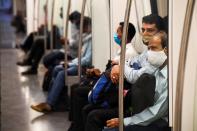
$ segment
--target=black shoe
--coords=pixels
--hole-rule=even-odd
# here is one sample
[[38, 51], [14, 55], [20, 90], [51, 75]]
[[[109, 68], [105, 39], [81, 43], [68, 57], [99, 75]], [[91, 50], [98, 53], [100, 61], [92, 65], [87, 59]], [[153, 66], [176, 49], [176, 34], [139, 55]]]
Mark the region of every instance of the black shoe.
[[30, 69], [26, 71], [21, 73], [23, 75], [32, 75], [37, 74], [37, 70], [31, 69]]
[[28, 66], [32, 65], [32, 63], [24, 61], [20, 61], [16, 63], [17, 65], [22, 66]]
[[77, 128], [74, 122], [73, 121], [67, 131], [78, 131], [76, 130]]

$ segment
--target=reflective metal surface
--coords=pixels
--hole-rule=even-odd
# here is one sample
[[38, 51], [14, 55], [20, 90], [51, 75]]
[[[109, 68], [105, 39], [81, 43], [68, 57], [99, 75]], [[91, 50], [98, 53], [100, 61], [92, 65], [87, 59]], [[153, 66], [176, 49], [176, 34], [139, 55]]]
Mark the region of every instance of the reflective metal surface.
[[187, 54], [188, 44], [189, 37], [191, 24], [193, 11], [194, 10], [195, 0], [188, 0], [184, 22], [181, 43], [179, 58], [179, 62], [177, 78], [176, 96], [175, 105], [175, 111], [174, 122], [174, 126], [173, 131], [182, 131], [181, 127], [182, 125], [182, 107], [183, 99], [184, 81], [185, 72], [186, 58]]
[[45, 101], [47, 95], [42, 91], [41, 87], [44, 71], [42, 67], [39, 67], [39, 71], [38, 75], [22, 76], [19, 74], [27, 68], [16, 66], [16, 62], [21, 56], [18, 50], [12, 49], [0, 49], [0, 69], [1, 103], [1, 121], [2, 131], [63, 131], [67, 130], [70, 124], [68, 120], [68, 116], [67, 112], [56, 112], [48, 114], [39, 113], [34, 111], [30, 109], [30, 105], [33, 104]]

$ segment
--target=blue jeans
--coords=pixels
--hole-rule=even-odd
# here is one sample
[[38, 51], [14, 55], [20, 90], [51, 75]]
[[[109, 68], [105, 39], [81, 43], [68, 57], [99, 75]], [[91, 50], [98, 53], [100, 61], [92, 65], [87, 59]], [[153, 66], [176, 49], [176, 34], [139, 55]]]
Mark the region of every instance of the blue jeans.
[[44, 56], [43, 61], [44, 66], [47, 68], [53, 68], [60, 63], [60, 61], [64, 60], [65, 56], [63, 55], [66, 55], [62, 52], [58, 50], [57, 50], [55, 51], [54, 51]]
[[[59, 98], [62, 91], [65, 87], [65, 70], [62, 68], [58, 68], [60, 67], [56, 68], [58, 70], [54, 70], [54, 74], [52, 75], [56, 75], [54, 79], [54, 81], [52, 85], [52, 87], [48, 95], [47, 99], [47, 103], [51, 105], [52, 107], [55, 106], [58, 99]], [[69, 67], [67, 70], [67, 74], [71, 76], [76, 75], [77, 75], [77, 73], [78, 67], [76, 66], [71, 66], [73, 67]]]
[[[134, 125], [131, 125], [124, 127], [124, 131], [170, 131], [168, 130], [163, 130], [163, 128], [153, 125], [145, 126]], [[101, 131], [119, 131], [119, 129], [117, 128], [106, 128]]]

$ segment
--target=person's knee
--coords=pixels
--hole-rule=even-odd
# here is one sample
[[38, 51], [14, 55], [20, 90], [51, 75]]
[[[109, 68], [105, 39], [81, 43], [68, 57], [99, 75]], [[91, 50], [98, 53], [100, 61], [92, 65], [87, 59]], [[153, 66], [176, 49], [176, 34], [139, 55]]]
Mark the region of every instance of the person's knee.
[[105, 128], [101, 131], [118, 131], [118, 128]]
[[65, 71], [63, 70], [59, 72], [57, 77], [58, 77], [60, 81], [64, 82], [65, 76]]
[[97, 111], [99, 110], [95, 110], [91, 111], [89, 114], [88, 112], [87, 118], [87, 122], [93, 123], [99, 125], [103, 125], [103, 122], [101, 118], [100, 119], [101, 115], [100, 117], [101, 114]]
[[56, 77], [58, 73], [64, 69], [62, 66], [63, 65], [60, 65], [56, 66], [53, 70], [53, 74], [52, 72], [54, 78], [55, 77]]

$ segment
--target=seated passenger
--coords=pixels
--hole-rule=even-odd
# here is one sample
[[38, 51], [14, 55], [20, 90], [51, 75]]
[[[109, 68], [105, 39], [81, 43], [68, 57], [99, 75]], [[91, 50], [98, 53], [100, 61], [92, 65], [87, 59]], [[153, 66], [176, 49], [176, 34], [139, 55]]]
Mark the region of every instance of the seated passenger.
[[[43, 35], [44, 35], [45, 29], [47, 25], [47, 23], [48, 22], [45, 22], [46, 25], [42, 25], [38, 28], [38, 32], [33, 32], [28, 35], [24, 42], [21, 46], [21, 49], [28, 55], [21, 61], [17, 62], [17, 65], [24, 66], [32, 66], [26, 71], [21, 73], [23, 74], [21, 75], [37, 74], [37, 70], [39, 63], [41, 59], [44, 54], [45, 48], [45, 42], [44, 38], [42, 38], [34, 39], [35, 36], [36, 38], [36, 34]], [[62, 47], [61, 40], [61, 33], [58, 27], [54, 25], [53, 28], [53, 42], [52, 42], [54, 49], [58, 49]], [[46, 35], [47, 39], [47, 43], [46, 48], [49, 49], [50, 47], [51, 42], [50, 41], [50, 32], [47, 31]], [[46, 6], [44, 6], [44, 11], [46, 11]], [[46, 18], [45, 20], [46, 21]]]
[[[72, 90], [71, 99], [71, 105], [70, 116], [72, 119], [72, 123], [69, 129], [69, 131], [83, 131], [84, 126], [80, 123], [83, 123], [82, 115], [81, 111], [84, 105], [88, 104], [88, 94], [94, 85], [88, 86], [89, 85], [85, 85], [81, 86], [80, 84], [79, 88], [75, 88]], [[138, 55], [134, 48], [132, 43], [131, 42], [136, 32], [135, 28], [133, 24], [129, 23], [128, 29], [128, 33], [126, 47], [126, 56], [125, 61], [128, 61], [129, 58], [132, 58]], [[116, 32], [114, 35], [114, 41], [120, 46], [123, 32], [124, 22], [120, 22]], [[105, 68], [111, 68], [111, 66], [115, 64], [119, 64], [120, 54], [120, 50], [118, 50], [117, 55], [106, 65], [109, 65], [110, 66]]]
[[[147, 60], [147, 51], [144, 51], [142, 54], [132, 59], [128, 62], [126, 62], [125, 73], [127, 69], [130, 75], [127, 75], [128, 79], [128, 82], [133, 83], [138, 79], [141, 74], [146, 73], [153, 73], [155, 69], [155, 67], [150, 65], [150, 64]], [[145, 16], [143, 17], [142, 24], [142, 33], [144, 44], [147, 45], [150, 38], [154, 35], [159, 31], [163, 29], [163, 22], [162, 18], [157, 15], [150, 14], [152, 15]], [[105, 122], [103, 119], [101, 120], [98, 119], [99, 116], [93, 115], [93, 113], [89, 113], [88, 115], [86, 127], [88, 129], [86, 129], [87, 131], [92, 130], [96, 130], [94, 131], [101, 130], [105, 124]], [[111, 79], [113, 83], [118, 83], [119, 73], [119, 67], [120, 66], [116, 65], [112, 67], [111, 74]], [[134, 61], [139, 67], [137, 68], [141, 68], [138, 70], [137, 71], [135, 67], [131, 68], [130, 65], [133, 65]], [[96, 125], [96, 123], [92, 123], [94, 120], [98, 122]], [[111, 114], [114, 115], [114, 113]], [[104, 118], [105, 120], [107, 119], [105, 118]], [[98, 124], [99, 123], [101, 124]]]
[[[33, 44], [26, 57], [24, 60], [17, 62], [17, 65], [24, 66], [30, 66], [30, 67], [27, 71], [23, 72], [22, 71], [22, 75], [37, 74], [37, 70], [39, 63], [41, 59], [44, 54], [44, 39], [37, 39]], [[54, 35], [52, 36], [54, 36], [53, 43], [54, 48], [58, 48], [57, 49], [61, 47], [62, 45], [60, 43], [60, 37], [59, 30], [57, 26], [53, 26], [54, 29], [53, 30]], [[47, 44], [47, 48], [51, 47], [50, 46], [49, 44], [50, 42], [48, 39]], [[49, 34], [48, 37], [49, 39]]]
[[[67, 57], [68, 62], [69, 61], [77, 57], [78, 50], [79, 36], [79, 32], [80, 16], [81, 16], [79, 12], [77, 11], [73, 11], [69, 16], [69, 20], [71, 23], [71, 39], [67, 40], [66, 41], [64, 37], [61, 38], [62, 44], [65, 44], [65, 40], [68, 44]], [[65, 57], [65, 50], [63, 47], [62, 49], [56, 50], [53, 51], [43, 57], [43, 62], [44, 66], [48, 69], [45, 74], [44, 77], [43, 81], [42, 88], [44, 91], [48, 91], [51, 84], [52, 74], [53, 68], [58, 65], [59, 65], [61, 61], [64, 61]]]
[[[38, 27], [38, 31], [31, 32], [29, 35], [28, 34], [20, 45], [20, 47], [25, 53], [29, 52], [29, 51], [31, 48], [34, 42], [34, 38], [37, 34], [42, 35], [44, 35], [45, 29], [47, 29], [48, 24], [48, 21], [46, 16], [47, 14], [47, 7], [45, 4], [43, 7], [43, 11], [45, 15], [45, 16], [40, 17], [44, 19], [41, 19], [41, 24], [42, 22], [41, 26]], [[49, 34], [48, 30], [46, 31], [48, 35], [48, 32]]]
[[16, 28], [16, 32], [14, 33], [21, 33], [25, 34], [26, 33], [26, 29], [24, 17], [22, 13], [22, 11], [18, 10], [17, 9], [16, 16], [15, 15], [11, 22], [11, 25]]
[[[134, 131], [138, 130], [143, 131], [163, 131], [164, 126], [167, 126], [168, 116], [168, 89], [167, 68], [167, 54], [166, 56], [167, 48], [167, 36], [165, 32], [161, 31], [160, 32], [154, 35], [150, 40], [148, 46], [149, 49], [147, 53], [147, 62], [151, 65], [147, 65], [153, 67], [154, 65], [155, 69], [152, 73], [155, 77], [156, 79], [156, 83], [154, 99], [154, 104], [151, 106], [144, 108], [141, 112], [134, 114], [131, 112], [132, 116], [127, 116], [124, 119], [125, 130], [128, 131]], [[86, 127], [86, 131], [101, 131], [105, 125], [110, 128], [118, 127], [119, 122], [118, 118], [114, 118], [119, 116], [118, 115], [118, 109], [97, 109], [90, 112], [87, 117]], [[125, 74], [125, 78], [130, 81], [131, 81], [132, 77], [130, 76], [126, 76]], [[161, 126], [161, 127], [157, 125], [154, 125], [155, 123], [160, 124], [165, 124]], [[118, 129], [105, 129], [104, 131], [112, 130], [113, 131]], [[125, 73], [131, 72], [133, 70], [125, 70]], [[128, 67], [131, 68], [133, 67]], [[155, 122], [154, 124], [152, 123]]]
[[[165, 30], [164, 29], [163, 19], [159, 16], [154, 14], [149, 14], [151, 15], [144, 16], [142, 20], [142, 40], [145, 45], [148, 45], [149, 40], [151, 39], [153, 35], [154, 35], [161, 30]], [[139, 71], [138, 71], [128, 67], [131, 66], [138, 66], [138, 68], [143, 67], [143, 71], [146, 69], [144, 68], [150, 68], [148, 65], [147, 67], [145, 66], [147, 63], [147, 51], [146, 49], [143, 53], [138, 56], [132, 59], [129, 59], [131, 60], [127, 62], [126, 61], [125, 70], [129, 70], [129, 73], [125, 73], [125, 75], [126, 77], [131, 76], [129, 77], [133, 79], [131, 79], [127, 82], [134, 83], [137, 79], [143, 73]], [[119, 82], [118, 81], [119, 75], [119, 65], [116, 65], [112, 67], [111, 76], [112, 81], [115, 83]], [[149, 71], [148, 69], [147, 71]], [[152, 71], [151, 69], [150, 71]], [[146, 72], [143, 72], [144, 73]]]
[[[52, 109], [55, 109], [55, 106], [62, 91], [65, 87], [65, 70], [61, 70], [57, 75], [54, 80], [52, 87], [48, 95], [46, 102], [44, 103], [39, 104], [35, 106], [33, 105], [30, 107], [33, 109], [40, 112], [52, 111]], [[82, 56], [81, 61], [82, 67], [88, 67], [92, 65], [92, 44], [91, 27], [91, 20], [89, 17], [85, 17], [84, 19], [83, 30], [85, 32], [83, 32], [86, 37], [83, 40], [82, 52]], [[77, 75], [78, 65], [78, 58], [76, 58], [69, 63], [68, 64], [67, 74], [70, 75]]]
[[[69, 20], [71, 23], [71, 39], [69, 41], [64, 39], [63, 37], [61, 38], [62, 42], [63, 43], [67, 42], [69, 47], [68, 48], [68, 60], [73, 59], [77, 57], [78, 50], [79, 36], [79, 32], [80, 16], [81, 16], [79, 12], [77, 11], [72, 12], [69, 16]], [[51, 69], [57, 65], [60, 64], [60, 61], [63, 61], [65, 57], [65, 51], [63, 48], [59, 50], [56, 50], [50, 53], [45, 56], [44, 55], [43, 62], [44, 66], [48, 69], [50, 68]]]

